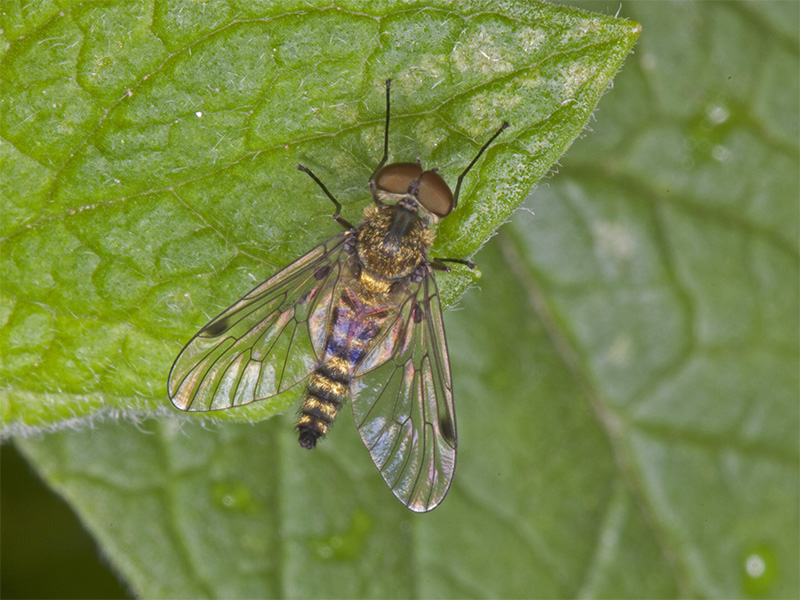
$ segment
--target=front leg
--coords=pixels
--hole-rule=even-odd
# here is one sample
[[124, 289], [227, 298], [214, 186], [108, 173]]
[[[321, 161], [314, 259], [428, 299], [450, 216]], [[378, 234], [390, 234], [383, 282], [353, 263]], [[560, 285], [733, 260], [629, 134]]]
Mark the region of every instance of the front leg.
[[327, 188], [309, 169], [302, 165], [298, 164], [296, 168], [310, 176], [313, 181], [317, 184], [335, 205], [335, 212], [331, 217], [344, 228], [348, 230], [353, 229], [353, 225], [348, 222], [347, 220], [340, 216], [342, 206], [331, 193]]

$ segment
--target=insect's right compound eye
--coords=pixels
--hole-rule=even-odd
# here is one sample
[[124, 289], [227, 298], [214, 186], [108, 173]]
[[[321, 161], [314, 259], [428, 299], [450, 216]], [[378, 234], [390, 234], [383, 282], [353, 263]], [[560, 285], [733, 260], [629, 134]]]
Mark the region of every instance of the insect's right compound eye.
[[418, 200], [429, 211], [439, 217], [445, 217], [453, 210], [454, 204], [453, 194], [449, 187], [442, 177], [436, 172], [432, 170], [428, 170], [422, 174], [418, 193]]

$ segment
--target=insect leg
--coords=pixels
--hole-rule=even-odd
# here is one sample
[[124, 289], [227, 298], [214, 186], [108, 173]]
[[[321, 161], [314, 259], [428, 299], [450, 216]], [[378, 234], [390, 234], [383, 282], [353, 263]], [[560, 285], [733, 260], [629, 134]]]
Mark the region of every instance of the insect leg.
[[502, 132], [505, 129], [510, 126], [508, 122], [504, 122], [501, 126], [487, 142], [482, 147], [474, 158], [459, 176], [457, 180], [457, 183], [453, 199], [453, 209], [456, 208], [461, 185], [463, 180], [466, 175], [476, 163], [483, 153]]
[[450, 267], [444, 263], [450, 262], [464, 265], [471, 270], [475, 270], [477, 268], [475, 264], [470, 261], [461, 259], [445, 258], [434, 258], [429, 263], [433, 269], [447, 272], [450, 271]]
[[387, 79], [386, 84], [386, 113], [385, 120], [384, 143], [384, 150], [382, 158], [378, 165], [373, 172], [370, 178], [371, 185], [376, 175], [386, 163], [388, 159], [389, 122], [390, 118], [390, 91], [391, 79]]
[[324, 184], [308, 169], [302, 165], [298, 164], [296, 168], [301, 171], [307, 173], [313, 180], [323, 191], [335, 205], [336, 209], [332, 218], [343, 227], [346, 229], [353, 229], [353, 225], [343, 218], [340, 215], [342, 207], [341, 205], [330, 192]]

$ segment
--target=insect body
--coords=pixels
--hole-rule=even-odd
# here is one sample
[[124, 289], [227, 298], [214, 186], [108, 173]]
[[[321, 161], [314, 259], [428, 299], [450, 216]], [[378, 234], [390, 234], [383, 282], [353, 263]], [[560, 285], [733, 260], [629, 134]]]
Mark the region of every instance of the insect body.
[[[267, 280], [200, 330], [178, 355], [170, 374], [168, 388], [172, 404], [185, 411], [205, 411], [231, 408], [274, 396], [309, 378], [297, 426], [300, 445], [311, 450], [327, 434], [343, 403], [351, 396], [353, 414], [362, 440], [390, 489], [411, 511], [424, 512], [435, 508], [448, 492], [455, 469], [457, 438], [450, 369], [434, 269], [448, 270], [445, 261], [471, 263], [453, 259], [427, 259], [435, 237], [432, 227], [455, 208], [462, 179], [508, 123], [504, 123], [458, 178], [455, 196], [435, 170], [424, 170], [418, 163], [394, 163], [384, 166], [388, 158], [389, 84], [387, 80], [387, 107], [383, 158], [369, 181], [374, 203], [365, 209], [363, 223], [356, 228], [340, 217], [341, 206], [314, 174], [300, 166], [337, 206], [334, 218], [346, 229]], [[303, 358], [300, 369], [289, 358]]]

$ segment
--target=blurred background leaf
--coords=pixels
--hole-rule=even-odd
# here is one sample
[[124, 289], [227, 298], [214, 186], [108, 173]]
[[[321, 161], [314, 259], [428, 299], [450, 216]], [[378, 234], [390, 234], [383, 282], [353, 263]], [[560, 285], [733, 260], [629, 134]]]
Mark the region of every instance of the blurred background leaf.
[[[67, 498], [136, 593], [143, 596], [472, 597], [797, 597], [798, 549], [798, 8], [795, 2], [766, 3], [637, 3], [624, 6], [625, 16], [643, 24], [645, 34], [598, 110], [592, 133], [575, 145], [554, 175], [531, 196], [509, 226], [476, 257], [484, 277], [446, 316], [456, 390], [461, 444], [456, 482], [443, 506], [424, 517], [408, 513], [381, 483], [346, 416], [316, 453], [299, 452], [289, 416], [252, 425], [149, 419], [136, 425], [97, 421], [94, 428], [17, 441], [48, 482]], [[127, 413], [152, 410], [158, 391], [143, 386], [162, 380], [179, 342], [237, 295], [251, 272], [268, 273], [273, 262], [306, 250], [326, 224], [319, 207], [276, 202], [280, 192], [307, 196], [290, 177], [255, 185], [249, 177], [285, 169], [292, 158], [256, 155], [213, 186], [202, 174], [240, 154], [235, 135], [200, 140], [200, 131], [173, 121], [175, 114], [213, 113], [216, 131], [243, 126], [235, 114], [246, 98], [205, 88], [201, 110], [188, 95], [194, 75], [176, 62], [169, 76], [151, 85], [150, 124], [135, 123], [122, 102], [116, 112], [123, 135], [105, 131], [107, 147], [81, 151], [85, 164], [66, 152], [81, 122], [99, 118], [87, 102], [59, 109], [53, 142], [22, 132], [15, 140], [31, 162], [12, 152], [2, 170], [27, 176], [26, 203], [41, 197], [43, 214], [63, 214], [89, 185], [99, 203], [132, 196], [144, 203], [124, 202], [103, 248], [136, 259], [109, 289], [130, 289], [129, 304], [116, 307], [126, 326], [157, 279], [195, 303], [168, 307], [169, 289], [146, 307], [153, 326], [170, 344], [126, 345], [124, 354], [152, 360], [152, 374], [138, 361], [118, 383], [101, 378], [77, 415], [97, 411], [105, 396], [120, 397]], [[341, 183], [345, 203], [357, 217], [379, 120], [381, 98], [368, 85], [362, 99], [371, 128], [309, 141], [298, 153]], [[221, 3], [203, 15], [157, 3], [141, 28], [134, 56], [122, 61], [132, 77], [208, 33], [230, 30], [232, 4]], [[401, 117], [396, 151], [455, 166], [474, 148], [439, 150], [455, 132], [436, 134], [424, 107], [431, 99], [398, 94]], [[442, 230], [442, 247], [453, 255], [469, 255], [480, 240], [459, 236], [486, 197], [497, 219], [507, 208], [496, 198], [497, 190], [520, 193], [501, 177], [503, 151], [488, 162], [460, 218]], [[48, 272], [64, 280], [30, 282], [30, 295], [99, 268], [81, 248], [66, 259], [53, 249], [71, 240], [52, 217], [53, 231], [35, 251], [52, 253]], [[424, 31], [442, 35], [442, 49], [421, 55], [399, 45], [385, 63], [433, 73], [437, 60], [459, 60], [451, 35], [464, 30], [444, 17]], [[444, 121], [473, 143], [498, 118], [517, 122], [530, 103], [506, 107], [471, 132], [469, 110], [450, 104]], [[69, 330], [37, 303], [24, 316], [42, 349]], [[125, 78], [123, 67], [107, 74], [88, 66], [69, 98], [87, 90], [97, 99]], [[113, 326], [75, 332], [72, 339], [95, 340], [101, 361], [115, 343]], [[281, 145], [281, 131], [295, 131], [283, 116], [275, 130], [248, 129], [255, 146]], [[314, 55], [320, 35], [301, 40], [276, 38], [275, 48]], [[114, 169], [97, 162], [125, 152], [130, 181], [114, 182]], [[44, 6], [25, 15], [32, 28], [59, 22]], [[37, 409], [46, 420], [56, 406], [75, 406], [75, 394], [65, 403], [52, 395]], [[68, 348], [60, 354], [77, 369], [96, 359]], [[73, 170], [63, 183], [42, 182], [42, 169]], [[246, 205], [230, 215], [210, 204], [230, 196]], [[70, 292], [77, 302], [104, 288], [94, 283]], [[291, 111], [263, 105], [264, 123]], [[6, 39], [16, 39], [25, 27], [4, 21]], [[575, 14], [548, 12], [556, 28]], [[598, 23], [585, 14], [583, 33], [597, 31]], [[16, 287], [7, 313], [19, 318]], [[149, 157], [147, 144], [175, 151]], [[610, 7], [598, 2], [579, 6], [607, 13]], [[246, 34], [230, 51], [255, 42]], [[450, 284], [453, 299], [468, 281]], [[475, 21], [492, 24], [498, 15], [483, 15]], [[176, 239], [173, 254], [163, 247], [165, 239]], [[28, 85], [32, 104], [41, 90]], [[37, 403], [15, 392], [13, 401]], [[513, 175], [535, 178], [534, 168]], [[80, 25], [82, 11], [67, 14]], [[372, 80], [389, 75], [376, 67]], [[199, 212], [212, 221], [193, 222]]]

